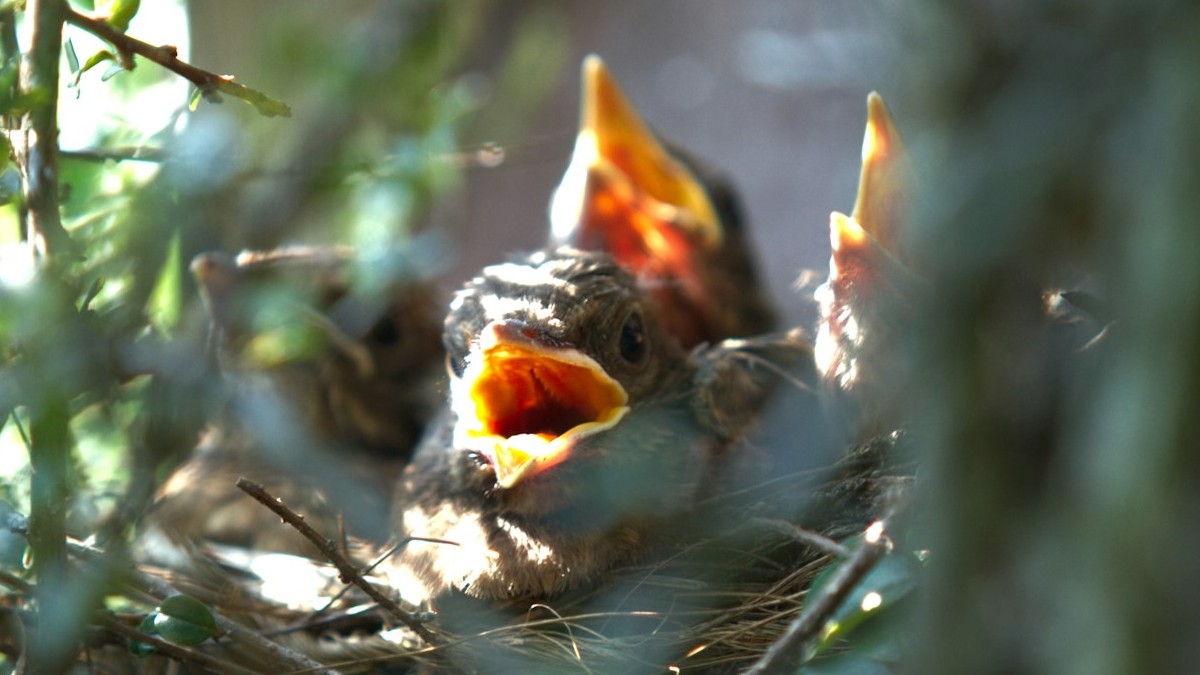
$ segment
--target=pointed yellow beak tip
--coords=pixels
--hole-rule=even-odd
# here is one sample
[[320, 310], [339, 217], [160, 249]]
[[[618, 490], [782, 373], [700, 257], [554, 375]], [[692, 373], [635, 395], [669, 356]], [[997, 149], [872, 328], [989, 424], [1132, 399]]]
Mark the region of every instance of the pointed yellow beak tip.
[[889, 156], [895, 137], [894, 127], [891, 116], [880, 95], [875, 92], [871, 92], [868, 97], [868, 110], [866, 131], [864, 137], [862, 157], [864, 165], [871, 164]]

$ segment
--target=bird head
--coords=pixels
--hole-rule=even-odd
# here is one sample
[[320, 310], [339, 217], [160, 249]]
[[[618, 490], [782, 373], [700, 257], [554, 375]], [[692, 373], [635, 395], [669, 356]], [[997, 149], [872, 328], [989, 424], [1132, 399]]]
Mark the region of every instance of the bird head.
[[868, 113], [862, 153], [862, 165], [856, 202], [850, 216], [834, 211], [830, 223], [831, 253], [829, 279], [815, 291], [821, 314], [814, 350], [818, 368], [826, 381], [872, 408], [886, 404], [881, 401], [894, 378], [899, 348], [895, 341], [904, 334], [903, 326], [923, 283], [911, 265], [910, 257], [904, 253], [902, 238], [910, 175], [909, 160], [891, 117], [879, 94], [873, 93], [868, 97]]
[[218, 360], [227, 374], [267, 380], [319, 433], [392, 454], [409, 450], [433, 407], [427, 391], [414, 406], [403, 405], [420, 388], [413, 385], [434, 375], [429, 365], [438, 361], [441, 350], [437, 304], [429, 285], [414, 274], [379, 283], [363, 283], [365, 262], [348, 249], [337, 247], [289, 247], [264, 251], [243, 251], [235, 259], [216, 252], [198, 255], [190, 265], [210, 317]]
[[[548, 498], [548, 493], [578, 488], [568, 476], [583, 475], [581, 465], [641, 465], [649, 458], [639, 456], [639, 443], [620, 433], [644, 412], [683, 388], [687, 353], [659, 322], [654, 300], [639, 288], [634, 277], [608, 256], [565, 247], [514, 262], [490, 266], [457, 293], [445, 325], [454, 426], [453, 446], [480, 459], [499, 498], [510, 504], [535, 501], [530, 495]], [[548, 510], [557, 499], [549, 499], [536, 508]]]
[[590, 56], [584, 61], [580, 125], [570, 163], [550, 203], [551, 242], [605, 253], [632, 272], [658, 300], [665, 326], [687, 346], [769, 329], [770, 311], [756, 305], [749, 321], [729, 308], [729, 295], [749, 296], [757, 284], [740, 232], [740, 215], [732, 189], [687, 158], [663, 144], [641, 119], [599, 57]]

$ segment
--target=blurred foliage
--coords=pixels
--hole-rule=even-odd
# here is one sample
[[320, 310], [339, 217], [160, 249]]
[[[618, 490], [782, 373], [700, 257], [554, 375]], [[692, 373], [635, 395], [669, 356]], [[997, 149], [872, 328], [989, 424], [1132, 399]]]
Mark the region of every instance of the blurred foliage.
[[[25, 241], [28, 210], [11, 187], [0, 220], [0, 350], [0, 509], [28, 514], [33, 500], [63, 500], [66, 531], [110, 547], [117, 562], [125, 538], [159, 482], [192, 448], [222, 397], [222, 386], [207, 358], [205, 317], [186, 266], [197, 253], [212, 249], [266, 248], [293, 242], [352, 244], [369, 253], [369, 264], [402, 250], [418, 251], [393, 265], [366, 264], [362, 271], [377, 288], [402, 275], [429, 276], [446, 253], [436, 236], [417, 236], [430, 228], [430, 205], [462, 188], [462, 131], [480, 111], [493, 79], [526, 109], [535, 105], [558, 74], [553, 68], [516, 79], [512, 70], [528, 68], [532, 43], [547, 62], [555, 64], [553, 26], [536, 7], [512, 24], [517, 40], [494, 61], [479, 66], [478, 40], [494, 9], [489, 3], [381, 2], [278, 4], [253, 57], [268, 81], [248, 83], [287, 100], [298, 114], [293, 120], [255, 119], [253, 107], [202, 101], [194, 111], [177, 75], [141, 57], [133, 70], [93, 68], [120, 62], [117, 48], [70, 28], [65, 50], [62, 99], [115, 100], [119, 113], [62, 114], [63, 137], [81, 138], [79, 126], [92, 129], [88, 147], [70, 147], [59, 159], [62, 219], [78, 254], [36, 255]], [[8, 3], [2, 8], [5, 52], [0, 74], [0, 112], [14, 129], [22, 115], [49, 99], [17, 90], [17, 30], [26, 20], [25, 7]], [[38, 441], [60, 443], [70, 459], [57, 495], [31, 495], [28, 455], [40, 452]], [[136, 1], [116, 0], [98, 8], [119, 31], [159, 45], [162, 41]], [[76, 584], [59, 595], [78, 611], [53, 615], [79, 622], [105, 591]], [[0, 538], [4, 569], [24, 574], [19, 557], [6, 532]], [[182, 615], [162, 608], [147, 617], [164, 637]], [[62, 627], [60, 650], [69, 650], [79, 625]], [[424, 268], [409, 269], [419, 257]], [[147, 121], [147, 108], [160, 116]]]
[[[805, 666], [805, 673], [881, 672], [896, 660], [921, 673], [1078, 673], [1191, 672], [1200, 620], [1194, 527], [1200, 513], [1198, 434], [1200, 299], [1200, 143], [1194, 118], [1200, 107], [1200, 8], [1181, 0], [1023, 2], [924, 0], [906, 7], [897, 23], [909, 32], [900, 120], [918, 165], [922, 185], [908, 243], [935, 292], [923, 307], [915, 337], [895, 349], [912, 357], [910, 379], [902, 384], [923, 469], [913, 539], [934, 552], [914, 592], [910, 559], [892, 556], [859, 590], [890, 588], [905, 600], [870, 619], [859, 594], [838, 615], [849, 641], [820, 645], [836, 654]], [[503, 36], [490, 36], [499, 3], [367, 2], [280, 5], [259, 30], [257, 87], [288, 102], [293, 119], [263, 119], [249, 106], [200, 102], [190, 111], [187, 88], [175, 88], [169, 110], [151, 124], [138, 115], [144, 92], [178, 78], [144, 59], [133, 69], [98, 73], [116, 52], [72, 41], [64, 98], [102, 90], [125, 105], [125, 115], [60, 122], [93, 127], [91, 146], [60, 158], [61, 216], [79, 253], [36, 257], [24, 240], [27, 212], [11, 160], [0, 173], [0, 516], [17, 523], [35, 499], [62, 500], [65, 529], [110, 547], [116, 569], [128, 531], [158, 483], [193, 447], [223, 392], [207, 358], [205, 316], [186, 266], [202, 250], [272, 247], [295, 241], [351, 244], [382, 259], [400, 248], [435, 268], [456, 222], [438, 209], [463, 188], [464, 168], [483, 159], [463, 138], [513, 138], [565, 65], [561, 18], [551, 4], [523, 3]], [[1059, 284], [1094, 288], [1107, 298], [1117, 322], [1098, 349], [1066, 357], [1036, 324], [1038, 292]], [[48, 94], [18, 89], [16, 23], [25, 18], [23, 3], [0, 4], [0, 110], [10, 130]], [[67, 649], [114, 580], [109, 568], [55, 590], [67, 622], [54, 636]], [[28, 457], [41, 443], [69, 450], [57, 493], [33, 497]], [[157, 44], [138, 2], [114, 0], [112, 26]], [[0, 531], [0, 570], [25, 578], [24, 541]], [[376, 286], [413, 271], [404, 263], [363, 266], [362, 275]], [[184, 641], [213, 635], [207, 621], [183, 608]], [[147, 625], [172, 630], [177, 613], [142, 605]], [[898, 612], [905, 619], [900, 642], [871, 631]], [[490, 39], [502, 46], [484, 60], [479, 47]]]

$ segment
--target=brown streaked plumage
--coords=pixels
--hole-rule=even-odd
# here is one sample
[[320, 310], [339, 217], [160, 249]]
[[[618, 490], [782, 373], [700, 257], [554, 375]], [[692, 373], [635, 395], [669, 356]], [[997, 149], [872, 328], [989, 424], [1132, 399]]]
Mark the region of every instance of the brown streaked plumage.
[[382, 532], [386, 505], [391, 488], [437, 402], [436, 386], [442, 358], [435, 300], [430, 286], [418, 279], [402, 279], [367, 293], [352, 282], [356, 258], [346, 249], [315, 247], [241, 253], [235, 260], [216, 253], [198, 256], [192, 267], [210, 313], [216, 355], [230, 386], [230, 401], [191, 458], [166, 481], [148, 515], [150, 525], [174, 539], [198, 539], [278, 551], [312, 553], [311, 546], [267, 510], [238, 491], [233, 483], [240, 474], [259, 482], [306, 516], [327, 535], [336, 536], [339, 512], [350, 509], [350, 522], [369, 522], [365, 533]]
[[[771, 369], [750, 357], [754, 341], [732, 341], [689, 351], [662, 325], [656, 298], [609, 255], [563, 247], [487, 268], [457, 293], [444, 326], [453, 404], [424, 440], [401, 481], [394, 518], [402, 534], [450, 540], [457, 545], [409, 542], [391, 564], [390, 580], [407, 597], [436, 595], [453, 590], [488, 599], [550, 597], [569, 589], [589, 585], [613, 567], [638, 557], [655, 535], [656, 527], [687, 510], [710, 479], [714, 463], [750, 423], [780, 369], [812, 367], [810, 350], [798, 335], [778, 338]], [[620, 387], [627, 409], [610, 425], [611, 407], [590, 407], [590, 388]], [[570, 386], [556, 376], [567, 367], [600, 371], [604, 376], [574, 377]], [[725, 397], [739, 397], [737, 414], [727, 416], [710, 409]], [[512, 404], [496, 415], [492, 388], [507, 388]]]

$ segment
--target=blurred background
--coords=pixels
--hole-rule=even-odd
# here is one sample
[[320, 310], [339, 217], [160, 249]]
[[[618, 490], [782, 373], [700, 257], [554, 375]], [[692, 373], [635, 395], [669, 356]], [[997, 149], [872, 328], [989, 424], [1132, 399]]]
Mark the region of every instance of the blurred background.
[[[580, 63], [588, 52], [601, 55], [649, 124], [661, 134], [728, 174], [739, 188], [772, 290], [794, 320], [800, 318], [805, 302], [790, 289], [802, 269], [825, 267], [828, 250], [827, 222], [830, 210], [850, 208], [856, 183], [866, 94], [874, 88], [887, 97], [894, 86], [899, 41], [884, 2], [688, 1], [667, 2], [462, 3], [452, 8], [466, 28], [443, 28], [445, 41], [460, 41], [461, 57], [441, 85], [463, 87], [471, 108], [447, 151], [467, 154], [491, 142], [504, 154], [496, 166], [469, 165], [453, 196], [420, 221], [449, 234], [453, 256], [444, 278], [451, 286], [506, 253], [534, 249], [545, 240], [547, 202], [569, 159], [578, 117]], [[336, 31], [352, 34], [379, 11], [374, 3], [294, 2], [282, 13], [276, 4], [217, 0], [189, 7], [195, 61], [219, 72], [230, 72], [293, 104], [294, 120], [261, 123], [283, 129], [310, 125], [322, 94], [305, 65], [285, 50], [305, 47], [287, 43], [287, 35], [337, 43]], [[204, 106], [195, 115], [200, 125], [206, 116], [252, 115], [252, 111]], [[376, 86], [403, 89], [404, 81], [381, 79]], [[312, 26], [324, 26], [319, 36], [310, 35]]]

